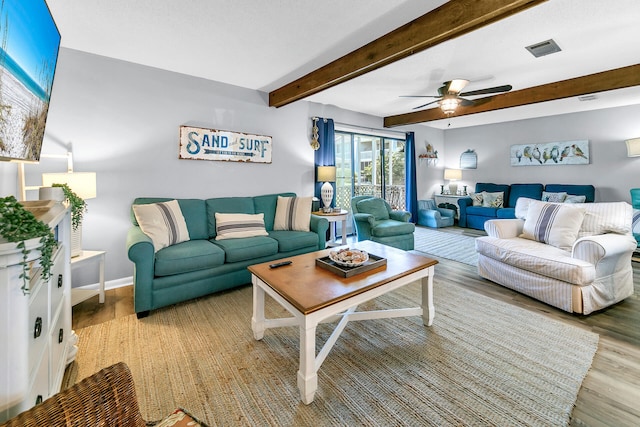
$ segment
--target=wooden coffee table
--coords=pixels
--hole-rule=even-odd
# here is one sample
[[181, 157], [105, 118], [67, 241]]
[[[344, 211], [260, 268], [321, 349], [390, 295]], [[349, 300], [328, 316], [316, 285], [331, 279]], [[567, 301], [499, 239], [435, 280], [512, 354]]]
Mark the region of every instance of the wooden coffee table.
[[[316, 259], [327, 256], [331, 249], [324, 250], [283, 259], [293, 262], [289, 265], [272, 269], [268, 266], [276, 261], [249, 266], [249, 270], [252, 274], [253, 298], [252, 330], [256, 340], [262, 339], [266, 329], [287, 326], [298, 326], [300, 333], [300, 355], [297, 382], [304, 404], [312, 403], [317, 387], [317, 371], [349, 321], [412, 316], [422, 316], [424, 325], [431, 326], [434, 316], [434, 309], [432, 291], [435, 260], [370, 241], [363, 241], [350, 246], [387, 259], [386, 265], [346, 278], [316, 266]], [[421, 279], [422, 298], [421, 307], [355, 312], [358, 305], [406, 285]], [[338, 321], [337, 326], [316, 357], [315, 349], [316, 329], [318, 323]], [[271, 297], [291, 313], [294, 317], [265, 319], [265, 293]]]

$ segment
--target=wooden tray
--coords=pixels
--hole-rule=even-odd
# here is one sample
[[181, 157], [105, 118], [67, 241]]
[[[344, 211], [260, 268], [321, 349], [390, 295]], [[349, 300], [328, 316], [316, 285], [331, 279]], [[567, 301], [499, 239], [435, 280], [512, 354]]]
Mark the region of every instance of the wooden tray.
[[327, 270], [342, 277], [346, 278], [371, 270], [387, 264], [387, 259], [368, 253], [369, 259], [362, 265], [355, 267], [345, 267], [337, 264], [328, 256], [316, 259], [316, 266]]

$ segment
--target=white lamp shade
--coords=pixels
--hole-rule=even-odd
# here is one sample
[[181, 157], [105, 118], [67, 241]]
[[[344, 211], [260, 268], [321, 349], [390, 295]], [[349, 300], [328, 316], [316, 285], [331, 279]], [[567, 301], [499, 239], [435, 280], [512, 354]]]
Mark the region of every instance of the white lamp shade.
[[444, 179], [447, 180], [453, 181], [462, 179], [462, 171], [459, 169], [445, 169], [444, 174]]
[[67, 184], [71, 190], [81, 198], [86, 200], [87, 199], [95, 198], [97, 194], [96, 185], [96, 173], [92, 172], [71, 172], [67, 173], [43, 173], [42, 176], [43, 187], [49, 187], [55, 184]]
[[640, 156], [640, 138], [633, 138], [635, 139], [626, 140], [627, 149], [628, 157], [636, 157]]

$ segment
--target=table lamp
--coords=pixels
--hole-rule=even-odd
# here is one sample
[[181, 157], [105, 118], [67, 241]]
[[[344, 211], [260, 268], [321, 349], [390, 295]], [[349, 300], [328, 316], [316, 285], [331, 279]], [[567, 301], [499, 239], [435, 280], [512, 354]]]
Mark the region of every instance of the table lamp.
[[317, 182], [324, 182], [321, 188], [321, 198], [324, 206], [323, 211], [326, 212], [331, 212], [331, 205], [334, 191], [331, 183], [336, 181], [336, 166], [317, 166]]
[[459, 169], [445, 169], [444, 174], [444, 179], [449, 181], [449, 190], [452, 195], [457, 195], [457, 184], [454, 182], [462, 179], [462, 171]]
[[[70, 189], [79, 197], [85, 200], [97, 197], [96, 182], [96, 172], [75, 172], [71, 171], [66, 173], [43, 173], [42, 176], [43, 187], [49, 187], [55, 184], [67, 184]], [[79, 224], [77, 228], [71, 230], [71, 257], [82, 255], [82, 224]]]

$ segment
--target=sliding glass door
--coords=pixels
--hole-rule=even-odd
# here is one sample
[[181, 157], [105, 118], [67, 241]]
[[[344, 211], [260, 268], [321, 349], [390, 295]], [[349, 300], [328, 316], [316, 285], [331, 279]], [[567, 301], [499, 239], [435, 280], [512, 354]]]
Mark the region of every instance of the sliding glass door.
[[[337, 173], [336, 180], [336, 206], [349, 211], [352, 196], [363, 195], [369, 195], [384, 198], [395, 209], [405, 209], [406, 204], [405, 189], [405, 156], [404, 152], [405, 144], [404, 140], [360, 133], [336, 131], [335, 136], [336, 162]], [[350, 222], [348, 234], [352, 232]]]

